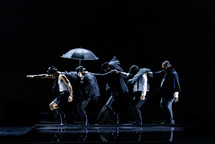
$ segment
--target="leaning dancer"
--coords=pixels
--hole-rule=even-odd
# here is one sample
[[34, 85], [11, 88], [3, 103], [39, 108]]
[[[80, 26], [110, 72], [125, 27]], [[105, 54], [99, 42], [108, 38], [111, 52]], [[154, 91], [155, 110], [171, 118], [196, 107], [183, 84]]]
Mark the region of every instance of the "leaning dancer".
[[117, 72], [124, 76], [130, 78], [128, 81], [128, 85], [132, 87], [131, 95], [132, 93], [131, 102], [131, 107], [133, 111], [132, 115], [135, 119], [134, 124], [142, 125], [142, 114], [140, 109], [144, 104], [146, 101], [148, 97], [149, 87], [148, 80], [147, 76], [150, 71], [151, 73], [151, 70], [147, 68], [139, 68], [138, 66], [134, 65], [133, 64], [130, 68], [130, 69], [129, 73], [121, 72]]
[[67, 77], [61, 72], [57, 70], [57, 68], [53, 66], [50, 66], [47, 71], [47, 74], [29, 75], [26, 76], [29, 78], [41, 78], [54, 79], [55, 81], [53, 89], [57, 89], [55, 88], [58, 87], [59, 95], [59, 96], [52, 101], [49, 105], [49, 107], [52, 112], [54, 116], [56, 121], [60, 124], [63, 125], [64, 121], [64, 116], [62, 112], [62, 108], [65, 102], [72, 102], [73, 100], [73, 92], [71, 84]]
[[75, 108], [74, 112], [78, 114], [75, 115], [79, 115], [81, 118], [81, 123], [84, 125], [88, 125], [88, 118], [86, 110], [86, 108], [90, 102], [94, 101], [97, 102], [99, 95], [100, 97], [100, 92], [99, 87], [97, 81], [97, 80], [94, 75], [90, 72], [89, 72], [82, 66], [80, 66], [76, 68], [78, 79], [77, 88], [78, 92], [78, 96], [76, 97]]
[[120, 74], [117, 74], [115, 70], [119, 71], [123, 71], [121, 67], [119, 65], [120, 63], [118, 59], [114, 56], [112, 60], [110, 62], [106, 62], [101, 65], [101, 68], [104, 73], [102, 74], [94, 74], [97, 76], [101, 76], [106, 83], [106, 91], [109, 92], [110, 96], [106, 103], [101, 110], [98, 116], [98, 120], [100, 120], [104, 123], [114, 123], [119, 124], [119, 119], [120, 109], [120, 101], [123, 101], [125, 94], [129, 93], [128, 92], [128, 88], [123, 78]]

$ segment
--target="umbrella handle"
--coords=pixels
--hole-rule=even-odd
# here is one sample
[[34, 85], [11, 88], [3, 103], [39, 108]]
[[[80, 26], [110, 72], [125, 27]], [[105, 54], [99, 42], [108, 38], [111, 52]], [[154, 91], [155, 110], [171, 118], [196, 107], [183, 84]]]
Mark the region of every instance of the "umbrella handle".
[[79, 66], [81, 66], [81, 60], [79, 58]]

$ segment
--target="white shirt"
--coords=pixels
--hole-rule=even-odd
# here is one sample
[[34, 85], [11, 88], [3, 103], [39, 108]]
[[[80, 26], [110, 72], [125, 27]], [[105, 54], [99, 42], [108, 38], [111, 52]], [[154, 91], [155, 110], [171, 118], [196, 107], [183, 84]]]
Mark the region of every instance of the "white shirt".
[[61, 92], [66, 90], [67, 91], [68, 91], [68, 87], [67, 86], [62, 79], [59, 78], [63, 75], [61, 73], [58, 78], [59, 91]]
[[[141, 95], [147, 96], [146, 95], [147, 90], [148, 92], [148, 79], [146, 73], [142, 75], [134, 84], [133, 88], [133, 92], [141, 91], [143, 93]], [[121, 72], [122, 76], [127, 77], [128, 77], [129, 73]]]
[[134, 84], [133, 88], [133, 92], [142, 91], [142, 94], [140, 94], [146, 96], [147, 88], [147, 83], [148, 79], [147, 81], [147, 75], [145, 74], [143, 74]]

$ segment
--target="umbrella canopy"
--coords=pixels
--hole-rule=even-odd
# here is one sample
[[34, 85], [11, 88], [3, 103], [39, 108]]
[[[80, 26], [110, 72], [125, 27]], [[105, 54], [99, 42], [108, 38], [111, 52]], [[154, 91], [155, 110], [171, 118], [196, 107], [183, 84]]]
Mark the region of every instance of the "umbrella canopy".
[[79, 65], [81, 65], [81, 60], [98, 60], [99, 58], [91, 51], [87, 49], [83, 48], [76, 48], [69, 50], [69, 51], [61, 56], [63, 58], [74, 59], [79, 60]]

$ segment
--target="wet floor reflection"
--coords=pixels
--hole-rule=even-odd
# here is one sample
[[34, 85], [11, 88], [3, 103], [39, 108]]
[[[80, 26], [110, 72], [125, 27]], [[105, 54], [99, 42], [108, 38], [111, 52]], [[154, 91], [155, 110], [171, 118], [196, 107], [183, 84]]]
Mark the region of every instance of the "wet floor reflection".
[[74, 125], [68, 125], [64, 126], [54, 125], [39, 125], [35, 130], [26, 136], [27, 140], [26, 141], [49, 142], [54, 142], [58, 143], [59, 142], [63, 142], [68, 143], [66, 142], [75, 143], [118, 143], [116, 142], [125, 143], [130, 143], [153, 142], [158, 141], [163, 142], [170, 142], [174, 141], [174, 133], [184, 132], [184, 127], [155, 126], [143, 126], [143, 127], [123, 125], [118, 126], [102, 125], [93, 125], [85, 127], [86, 126]]
[[86, 127], [81, 125], [66, 125], [62, 126], [54, 124], [39, 124], [35, 126], [25, 127], [17, 126], [19, 127], [0, 127], [0, 143], [35, 143], [72, 143], [175, 143], [179, 144], [183, 143], [190, 144], [196, 143], [200, 144], [211, 143], [215, 143], [215, 138], [213, 133], [214, 129], [213, 125], [205, 125], [187, 124], [183, 126], [178, 125], [173, 127], [168, 126], [164, 126], [152, 124], [147, 124], [141, 127], [130, 125], [117, 125], [119, 126], [111, 125], [90, 125]]
[[119, 135], [119, 128], [117, 127], [101, 127], [99, 128], [98, 129], [98, 133], [100, 137], [100, 139], [103, 141], [101, 142], [106, 142], [113, 141], [117, 139]]

